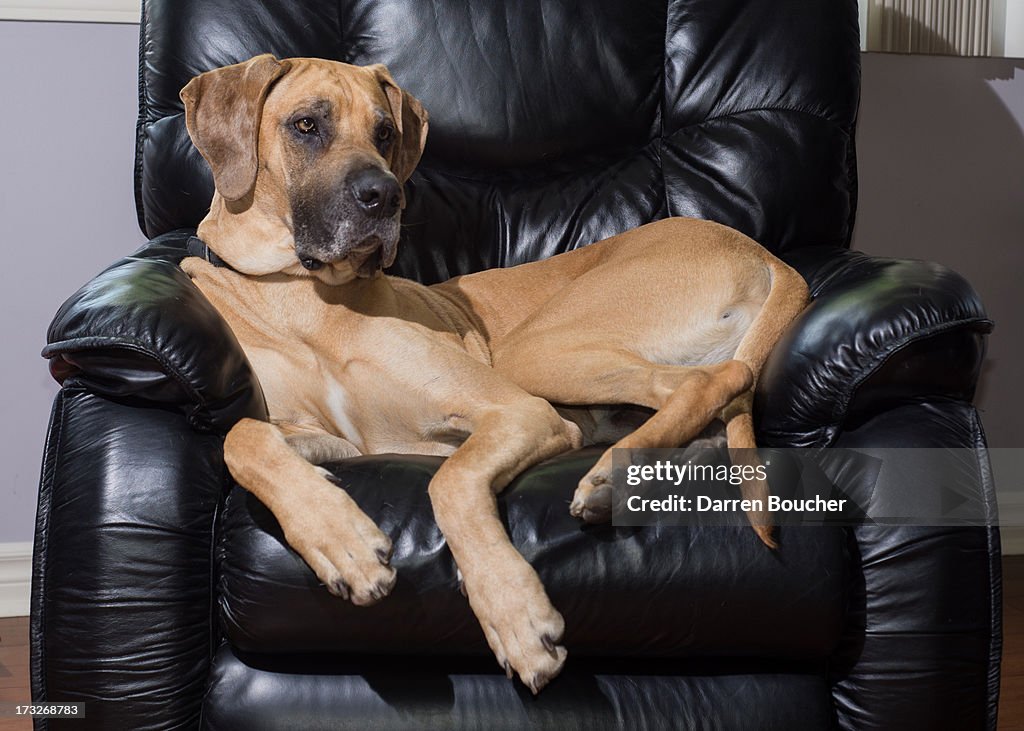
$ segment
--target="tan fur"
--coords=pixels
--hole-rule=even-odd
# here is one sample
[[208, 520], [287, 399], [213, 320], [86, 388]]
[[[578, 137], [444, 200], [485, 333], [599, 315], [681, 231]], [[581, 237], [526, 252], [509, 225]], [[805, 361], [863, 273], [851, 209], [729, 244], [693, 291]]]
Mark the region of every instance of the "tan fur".
[[[582, 444], [585, 434], [551, 406], [554, 402], [572, 411], [625, 403], [657, 411], [643, 426], [620, 436], [619, 447], [676, 447], [698, 435], [714, 418], [725, 420], [730, 448], [754, 446], [749, 399], [758, 373], [778, 335], [807, 303], [807, 289], [800, 277], [754, 242], [725, 226], [689, 219], [667, 219], [535, 264], [468, 275], [431, 287], [358, 269], [370, 244], [340, 237], [323, 250], [348, 252], [311, 271], [299, 263], [295, 248], [294, 192], [347, 165], [377, 165], [404, 181], [419, 158], [426, 130], [426, 114], [414, 99], [397, 88], [383, 67], [358, 68], [334, 62], [264, 57], [197, 77], [183, 92], [190, 132], [213, 169], [218, 191], [198, 233], [235, 271], [187, 258], [182, 266], [229, 323], [254, 367], [267, 398], [270, 421], [241, 420], [225, 439], [225, 457], [232, 475], [275, 513], [287, 539], [330, 590], [364, 606], [383, 598], [395, 583], [390, 540], [313, 464], [358, 454], [405, 452], [448, 456], [429, 486], [434, 513], [464, 580], [464, 590], [498, 662], [536, 692], [559, 672], [565, 660], [562, 617], [550, 603], [536, 574], [510, 543], [498, 516], [495, 495], [527, 467]], [[194, 120], [213, 126], [244, 113], [255, 114], [258, 171], [250, 189], [228, 201], [219, 183], [237, 161], [205, 146]], [[577, 488], [570, 511], [588, 521], [608, 519], [611, 451], [607, 451]], [[333, 118], [321, 123], [340, 132], [312, 158], [289, 126], [296, 109], [312, 99], [330, 99]], [[382, 153], [371, 133], [390, 114], [400, 138]], [[254, 78], [242, 103], [218, 81], [222, 78]], [[386, 251], [398, 241], [374, 234], [369, 240]], [[769, 544], [770, 524], [755, 526]], [[594, 418], [578, 420], [593, 434]], [[767, 488], [752, 484], [751, 495]]]

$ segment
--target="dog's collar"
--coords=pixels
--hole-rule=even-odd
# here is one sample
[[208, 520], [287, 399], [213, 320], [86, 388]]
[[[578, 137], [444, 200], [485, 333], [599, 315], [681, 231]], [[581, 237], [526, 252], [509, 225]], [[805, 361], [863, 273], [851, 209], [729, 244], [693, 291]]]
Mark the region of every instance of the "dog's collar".
[[186, 249], [188, 255], [202, 258], [216, 267], [221, 267], [226, 268], [232, 271], [236, 271], [233, 267], [220, 257], [212, 250], [208, 247], [206, 243], [196, 236], [192, 236], [188, 239]]

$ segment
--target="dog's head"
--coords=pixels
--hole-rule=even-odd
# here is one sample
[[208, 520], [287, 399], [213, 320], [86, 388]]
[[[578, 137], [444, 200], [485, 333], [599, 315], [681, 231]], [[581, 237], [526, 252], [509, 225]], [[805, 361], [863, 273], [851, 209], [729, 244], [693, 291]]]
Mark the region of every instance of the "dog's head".
[[359, 276], [371, 277], [394, 261], [398, 241], [400, 212], [405, 204], [403, 185], [419, 161], [427, 135], [427, 115], [419, 101], [399, 88], [383, 65], [361, 67], [317, 59], [279, 59], [263, 54], [243, 63], [220, 68], [193, 78], [182, 91], [187, 129], [195, 145], [212, 169], [216, 191], [207, 228], [209, 246], [238, 271], [258, 275], [281, 272], [313, 276], [335, 285]]

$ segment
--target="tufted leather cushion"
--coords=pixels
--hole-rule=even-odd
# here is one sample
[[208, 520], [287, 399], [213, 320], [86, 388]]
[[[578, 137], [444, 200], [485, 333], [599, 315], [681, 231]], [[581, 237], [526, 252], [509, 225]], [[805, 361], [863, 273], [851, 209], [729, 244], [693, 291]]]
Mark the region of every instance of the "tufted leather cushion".
[[[499, 509], [517, 548], [537, 570], [551, 598], [566, 620], [566, 645], [574, 656], [635, 657], [737, 656], [793, 659], [826, 658], [836, 646], [842, 627], [848, 561], [845, 532], [839, 527], [778, 528], [779, 551], [767, 550], [749, 527], [587, 527], [569, 515], [567, 507], [576, 484], [599, 456], [601, 449], [589, 449], [556, 458], [525, 472], [499, 496]], [[222, 623], [229, 641], [240, 651], [273, 655], [307, 653], [465, 654], [490, 656], [480, 627], [457, 588], [454, 562], [435, 523], [426, 485], [441, 462], [440, 458], [385, 455], [347, 460], [331, 467], [341, 485], [393, 540], [399, 582], [388, 597], [368, 611], [330, 595], [302, 560], [287, 547], [275, 519], [255, 497], [237, 488], [227, 498], [218, 550]]]
[[842, 0], [808, 3], [791, 0], [638, 0], [626, 4], [552, 0], [539, 4], [419, 0], [271, 1], [246, 5], [242, 24], [236, 0], [148, 0], [144, 10], [137, 177], [140, 222], [149, 236], [199, 223], [213, 192], [210, 174], [186, 135], [178, 91], [195, 74], [263, 52], [286, 56], [317, 56], [359, 64], [385, 62], [400, 84], [422, 100], [431, 115], [431, 130], [421, 167], [409, 183], [403, 245], [393, 272], [432, 283], [468, 271], [532, 260], [580, 246], [667, 215], [697, 216], [732, 225], [776, 252], [806, 246], [848, 245], [856, 192], [852, 134], [857, 108], [859, 56], [856, 4]]

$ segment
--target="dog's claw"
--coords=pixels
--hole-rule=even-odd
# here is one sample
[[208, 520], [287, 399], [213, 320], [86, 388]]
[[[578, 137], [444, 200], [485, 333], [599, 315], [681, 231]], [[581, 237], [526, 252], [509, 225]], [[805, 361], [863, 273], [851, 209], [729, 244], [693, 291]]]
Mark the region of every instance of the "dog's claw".
[[504, 668], [506, 675], [507, 679], [511, 680], [513, 677], [513, 672], [510, 663], [506, 660], [504, 663]]
[[534, 675], [526, 685], [535, 696], [540, 693], [558, 673], [552, 674], [542, 672]]
[[339, 579], [332, 583], [328, 588], [331, 593], [341, 597], [343, 599], [348, 600], [350, 595], [350, 589], [346, 582]]
[[550, 636], [544, 633], [541, 638], [542, 643], [547, 651], [555, 657], [557, 657], [557, 654], [554, 642]]
[[390, 566], [390, 562], [393, 554], [393, 545], [391, 545], [386, 549], [377, 549], [375, 553], [382, 564], [386, 566]]
[[383, 596], [388, 595], [397, 583], [397, 573], [392, 567], [389, 577], [381, 584], [379, 586]]

